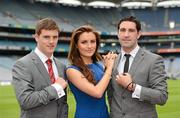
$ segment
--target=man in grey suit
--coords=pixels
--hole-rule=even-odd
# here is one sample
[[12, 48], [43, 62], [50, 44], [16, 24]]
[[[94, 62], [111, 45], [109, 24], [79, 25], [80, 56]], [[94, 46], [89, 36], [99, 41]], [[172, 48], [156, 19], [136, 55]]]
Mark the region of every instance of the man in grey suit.
[[[52, 55], [55, 49], [58, 41], [59, 35], [59, 30], [58, 26], [54, 20], [49, 18], [46, 18], [39, 21], [36, 26], [35, 33], [35, 39], [37, 43], [37, 46], [34, 51], [19, 59], [14, 65], [12, 71], [12, 76], [13, 78], [12, 83], [14, 87], [17, 99], [21, 109], [21, 118], [68, 118], [68, 111], [67, 98], [66, 94], [65, 89], [67, 85], [66, 81], [63, 79], [65, 66], [57, 59]], [[47, 60], [50, 59], [51, 66], [47, 65]]]
[[141, 26], [139, 21], [135, 17], [131, 16], [130, 17], [126, 17], [120, 20], [118, 26], [118, 35], [119, 41], [121, 45], [121, 50], [119, 55], [115, 61], [115, 65], [113, 71], [112, 78], [108, 90], [108, 95], [110, 107], [110, 117], [113, 118], [157, 118], [156, 104], [160, 105], [164, 105], [168, 99], [167, 84], [166, 82], [167, 78], [163, 61], [162, 57], [156, 54], [154, 54], [139, 47], [138, 40], [141, 35]]

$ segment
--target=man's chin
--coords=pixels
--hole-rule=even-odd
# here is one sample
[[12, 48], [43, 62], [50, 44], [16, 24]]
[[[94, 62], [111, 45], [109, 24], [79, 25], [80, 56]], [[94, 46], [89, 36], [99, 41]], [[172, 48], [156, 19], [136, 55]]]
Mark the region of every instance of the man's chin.
[[54, 50], [51, 50], [47, 53], [52, 54], [54, 53]]
[[121, 47], [128, 48], [132, 47], [131, 46], [127, 44], [125, 44]]

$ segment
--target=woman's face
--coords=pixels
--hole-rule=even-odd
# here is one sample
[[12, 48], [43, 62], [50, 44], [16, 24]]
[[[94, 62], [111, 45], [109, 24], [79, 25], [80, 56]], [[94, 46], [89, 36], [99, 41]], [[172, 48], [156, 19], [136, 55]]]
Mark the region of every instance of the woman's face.
[[80, 55], [83, 60], [87, 59], [91, 59], [94, 54], [96, 50], [96, 47], [97, 43], [95, 34], [92, 32], [85, 32], [81, 34], [77, 43], [77, 47], [79, 51]]

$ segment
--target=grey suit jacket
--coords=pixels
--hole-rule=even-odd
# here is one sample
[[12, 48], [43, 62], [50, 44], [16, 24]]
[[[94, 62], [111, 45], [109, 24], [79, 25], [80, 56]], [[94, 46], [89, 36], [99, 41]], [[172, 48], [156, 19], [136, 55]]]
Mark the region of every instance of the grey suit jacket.
[[115, 80], [116, 76], [118, 72], [117, 68], [120, 61], [121, 55], [120, 53], [118, 57], [116, 60], [115, 65], [113, 71], [112, 78], [108, 88], [108, 95], [110, 107], [110, 117], [113, 118], [157, 118], [157, 114], [155, 106], [157, 104], [161, 105], [165, 104], [168, 98], [167, 85], [166, 81], [167, 77], [166, 75], [165, 68], [162, 57], [160, 57], [160, 56], [147, 51], [140, 48], [132, 63], [131, 67], [129, 71], [135, 83], [141, 85], [142, 87], [140, 95], [140, 99], [134, 98], [132, 98], [132, 92], [125, 90], [124, 94], [121, 93], [124, 91], [124, 88], [117, 84]]
[[[12, 76], [13, 78], [12, 83], [14, 87], [16, 95], [16, 97], [19, 103], [21, 110], [21, 118], [68, 118], [68, 112], [67, 97], [66, 95], [59, 99], [56, 91], [54, 87], [51, 86], [51, 82], [47, 71], [43, 64], [43, 63], [39, 58], [34, 52], [31, 52], [31, 53], [23, 57], [16, 62], [13, 67], [12, 72]], [[54, 59], [57, 66], [59, 75], [60, 77], [64, 77], [64, 71], [65, 65], [61, 64], [55, 57]]]

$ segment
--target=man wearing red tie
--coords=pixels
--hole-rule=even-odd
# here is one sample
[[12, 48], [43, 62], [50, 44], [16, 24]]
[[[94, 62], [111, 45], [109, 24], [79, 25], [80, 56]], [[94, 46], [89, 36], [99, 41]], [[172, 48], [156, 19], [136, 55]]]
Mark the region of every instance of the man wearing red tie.
[[66, 81], [63, 79], [65, 66], [54, 57], [53, 54], [57, 44], [59, 36], [59, 30], [58, 26], [54, 20], [49, 18], [46, 18], [39, 21], [36, 26], [35, 33], [35, 39], [37, 43], [35, 50], [18, 60], [14, 65], [12, 71], [13, 80], [12, 83], [14, 87], [17, 99], [21, 109], [21, 118], [68, 118], [68, 111], [67, 98], [66, 94], [65, 89], [67, 85]]

